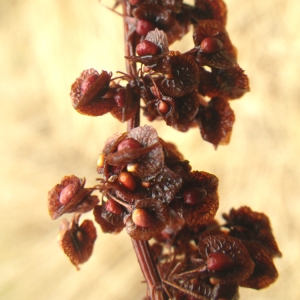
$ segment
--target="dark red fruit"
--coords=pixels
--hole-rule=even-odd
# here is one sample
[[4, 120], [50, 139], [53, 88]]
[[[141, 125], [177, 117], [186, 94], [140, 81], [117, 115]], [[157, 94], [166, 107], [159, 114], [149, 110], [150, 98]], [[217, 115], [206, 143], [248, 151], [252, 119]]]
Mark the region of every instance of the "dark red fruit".
[[138, 226], [147, 228], [153, 226], [154, 222], [155, 224], [155, 219], [150, 213], [143, 209], [138, 208], [134, 210], [132, 214], [132, 219], [134, 223]]
[[168, 104], [163, 101], [160, 101], [158, 105], [158, 110], [161, 114], [165, 114], [164, 115], [168, 113], [170, 109], [168, 105]]
[[100, 76], [96, 74], [92, 74], [90, 75], [85, 78], [84, 79], [81, 84], [81, 90], [82, 94], [85, 94], [90, 87], [96, 80], [96, 79]]
[[121, 172], [118, 177], [119, 182], [125, 186], [128, 189], [132, 191], [134, 191], [136, 187], [136, 182], [134, 178], [130, 173], [126, 172]]
[[140, 56], [150, 55], [154, 55], [158, 54], [160, 48], [155, 44], [150, 41], [146, 40], [143, 41], [137, 45], [136, 49], [136, 53]]
[[117, 89], [113, 97], [115, 102], [116, 102], [117, 106], [123, 108], [125, 106], [125, 102], [126, 96], [125, 88], [119, 88], [121, 89]]
[[221, 252], [217, 252], [213, 253], [210, 253], [207, 258], [207, 268], [212, 271], [224, 271], [232, 268], [233, 264], [233, 261], [230, 256], [227, 255]]
[[118, 144], [118, 146], [117, 151], [118, 151], [122, 150], [126, 148], [135, 149], [141, 148], [142, 146], [138, 141], [133, 138], [127, 138], [125, 139]]
[[212, 37], [208, 37], [203, 39], [200, 45], [200, 47], [202, 51], [202, 53], [206, 53], [210, 54], [215, 53], [222, 49], [223, 48], [223, 44], [222, 43], [219, 39]]
[[105, 205], [106, 210], [112, 213], [119, 215], [121, 215], [123, 212], [122, 206], [118, 203], [112, 199], [108, 199]]
[[140, 19], [142, 20], [138, 20], [136, 26], [136, 31], [139, 35], [144, 36], [146, 36], [148, 32], [153, 30], [155, 29], [155, 25], [149, 21], [144, 19]]
[[64, 205], [68, 204], [76, 194], [78, 191], [78, 185], [73, 184], [69, 184], [62, 190], [59, 198], [59, 202]]
[[186, 204], [195, 205], [197, 204], [206, 196], [207, 192], [203, 189], [196, 187], [190, 187], [185, 189], [183, 195], [184, 201]]

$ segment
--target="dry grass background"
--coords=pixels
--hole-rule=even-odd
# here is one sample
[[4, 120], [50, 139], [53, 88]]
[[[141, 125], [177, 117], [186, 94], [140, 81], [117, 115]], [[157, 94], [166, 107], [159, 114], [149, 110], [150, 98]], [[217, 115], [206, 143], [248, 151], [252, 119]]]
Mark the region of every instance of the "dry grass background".
[[[105, 139], [116, 131], [124, 131], [125, 127], [110, 117], [91, 118], [77, 114], [71, 107], [69, 97], [70, 86], [83, 69], [92, 68], [111, 71], [124, 70], [122, 26], [122, 19], [104, 8], [95, 0], [25, 0], [21, 1], [1, 0], [0, 5], [0, 88], [1, 92], [0, 113], [1, 134], [0, 155], [1, 202], [0, 217], [0, 299], [85, 299], [122, 300], [141, 299], [145, 292], [142, 276], [132, 250], [130, 239], [123, 232], [118, 236], [104, 235], [98, 229], [98, 237], [92, 258], [77, 272], [57, 246], [56, 237], [60, 221], [51, 221], [47, 211], [47, 191], [65, 175], [74, 174], [87, 177], [88, 185], [92, 185], [96, 176], [95, 164]], [[277, 282], [268, 288], [259, 292], [241, 288], [241, 299], [299, 299], [300, 229], [299, 179], [300, 175], [299, 163], [300, 147], [299, 60], [300, 44], [298, 31], [300, 27], [299, 8], [298, 0], [270, 0], [227, 0], [229, 15], [227, 28], [233, 42], [239, 50], [239, 63], [246, 71], [251, 81], [251, 92], [242, 99], [231, 103], [237, 118], [230, 144], [215, 151], [212, 146], [201, 140], [198, 130], [192, 130], [185, 134], [179, 133], [158, 123], [154, 124], [164, 139], [177, 142], [179, 148], [191, 162], [194, 169], [203, 170], [216, 174], [220, 180], [220, 212], [227, 212], [232, 207], [247, 205], [258, 211], [264, 211], [270, 216], [274, 231], [283, 254], [283, 258], [274, 260], [281, 275]], [[184, 40], [181, 51], [189, 49], [190, 41]]]

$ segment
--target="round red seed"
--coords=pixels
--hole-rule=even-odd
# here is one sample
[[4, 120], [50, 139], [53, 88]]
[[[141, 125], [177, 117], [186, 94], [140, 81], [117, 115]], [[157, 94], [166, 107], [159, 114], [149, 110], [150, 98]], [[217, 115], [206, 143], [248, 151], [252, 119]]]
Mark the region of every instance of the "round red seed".
[[140, 144], [137, 140], [136, 140], [132, 138], [127, 138], [125, 139], [118, 144], [118, 146], [117, 151], [118, 151], [122, 150], [126, 148], [135, 149], [142, 148], [141, 142]]
[[158, 54], [160, 48], [155, 44], [150, 41], [146, 40], [143, 41], [137, 45], [136, 50], [137, 54], [140, 56], [150, 55], [154, 55]]
[[134, 176], [127, 172], [121, 172], [118, 177], [118, 181], [128, 189], [132, 191], [134, 191], [136, 187], [136, 182]]
[[119, 88], [121, 89], [118, 89], [115, 93], [113, 97], [115, 102], [116, 102], [117, 106], [123, 108], [125, 106], [125, 102], [126, 96], [125, 89], [123, 88]]
[[139, 20], [138, 19], [136, 26], [136, 31], [139, 35], [144, 36], [146, 36], [148, 32], [154, 30], [156, 28], [154, 24], [147, 20], [143, 19]]
[[123, 210], [121, 205], [112, 199], [108, 199], [106, 202], [105, 206], [106, 210], [112, 213], [119, 215], [123, 213]]
[[132, 219], [134, 223], [138, 226], [147, 228], [153, 226], [155, 219], [150, 213], [143, 209], [138, 208], [134, 210], [132, 214]]
[[82, 232], [78, 230], [76, 233], [76, 234], [78, 241], [81, 241], [79, 242], [83, 241], [83, 236]]
[[185, 203], [191, 205], [195, 205], [199, 203], [206, 195], [207, 194], [205, 190], [197, 187], [189, 187], [185, 189], [183, 193], [183, 198]]
[[91, 86], [97, 79], [98, 77], [99, 79], [99, 75], [97, 74], [91, 74], [89, 75], [83, 79], [82, 83], [81, 84], [81, 93], [84, 94], [87, 92], [87, 91]]
[[212, 271], [224, 271], [232, 268], [234, 262], [230, 256], [221, 252], [217, 252], [213, 253], [210, 253], [207, 258], [207, 268]]
[[211, 54], [217, 52], [222, 49], [223, 45], [221, 41], [219, 39], [212, 37], [208, 37], [203, 39], [200, 45], [200, 47], [203, 53], [206, 53]]
[[158, 111], [162, 114], [167, 114], [169, 112], [169, 108], [168, 104], [163, 101], [160, 101], [158, 105]]
[[74, 184], [70, 184], [63, 188], [63, 189], [60, 194], [59, 200], [61, 204], [65, 205], [69, 203], [76, 194], [78, 190], [78, 186]]

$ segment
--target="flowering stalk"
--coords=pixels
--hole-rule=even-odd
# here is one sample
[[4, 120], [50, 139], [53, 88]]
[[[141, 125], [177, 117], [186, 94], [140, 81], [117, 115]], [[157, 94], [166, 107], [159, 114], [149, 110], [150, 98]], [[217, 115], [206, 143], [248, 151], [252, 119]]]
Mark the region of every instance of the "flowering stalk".
[[[140, 109], [149, 121], [162, 121], [177, 130], [184, 132], [198, 126], [202, 138], [216, 147], [229, 143], [235, 116], [228, 101], [239, 98], [249, 90], [248, 78], [237, 62], [237, 53], [225, 28], [227, 16], [226, 4], [221, 0], [196, 0], [192, 7], [179, 0], [171, 1], [126, 0], [115, 4], [123, 7], [126, 71], [121, 76], [113, 78], [111, 72], [104, 71], [100, 73], [93, 69], [84, 70], [71, 87], [72, 105], [79, 113], [90, 116], [101, 116], [109, 111], [119, 122], [127, 122], [127, 132], [114, 134], [106, 142], [97, 162], [97, 171], [102, 177], [95, 186], [86, 189], [85, 180], [73, 175], [64, 177], [48, 194], [48, 207], [51, 218], [55, 219], [66, 213], [74, 213], [72, 221], [63, 221], [59, 237], [60, 246], [76, 267], [88, 260], [92, 253], [97, 234], [92, 221], [86, 220], [79, 224], [81, 215], [92, 210], [96, 221], [100, 226], [103, 233], [118, 233], [125, 229], [132, 240], [133, 246], [148, 287], [146, 299], [179, 299], [238, 299], [238, 287], [265, 288], [275, 281], [278, 274], [272, 258], [282, 256], [272, 232], [269, 220], [265, 214], [253, 211], [247, 206], [230, 210], [229, 214], [223, 214], [225, 224], [221, 224], [214, 218], [219, 207], [218, 177], [203, 171], [192, 171], [191, 165], [177, 149], [175, 145], [160, 138], [152, 126], [140, 126]], [[183, 37], [191, 27], [194, 31], [193, 35], [194, 47], [185, 53], [170, 50], [169, 45]], [[96, 196], [94, 192], [102, 194], [102, 201]]]
[[[132, 237], [132, 243], [140, 266], [148, 287], [148, 292], [152, 300], [162, 300], [166, 298], [163, 295], [162, 284], [161, 280], [152, 256], [148, 242], [149, 241], [137, 240]], [[131, 16], [131, 5], [127, 2], [124, 1], [122, 4], [123, 13], [124, 17], [124, 34], [125, 56], [134, 56], [135, 52], [135, 46], [132, 39], [130, 39], [129, 32], [129, 25], [126, 21], [126, 16]], [[132, 118], [127, 121], [127, 130], [129, 131], [136, 127], [140, 126], [140, 109], [138, 109], [136, 113]], [[137, 72], [135, 63], [128, 60], [126, 60], [126, 68], [127, 74], [134, 76]], [[140, 105], [140, 99], [138, 99], [139, 107]]]

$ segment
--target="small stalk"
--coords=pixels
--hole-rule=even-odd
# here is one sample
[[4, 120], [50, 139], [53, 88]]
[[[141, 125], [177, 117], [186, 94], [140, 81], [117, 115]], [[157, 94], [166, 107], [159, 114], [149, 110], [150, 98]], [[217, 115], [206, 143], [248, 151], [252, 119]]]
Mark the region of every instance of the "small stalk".
[[[148, 296], [152, 300], [163, 300], [167, 298], [164, 295], [163, 285], [155, 263], [152, 256], [149, 245], [148, 241], [145, 241], [132, 239], [133, 246], [141, 269], [148, 286]], [[122, 4], [124, 19], [124, 36], [125, 52], [125, 56], [133, 56], [135, 53], [135, 42], [133, 38], [134, 32], [127, 21], [127, 17], [131, 17], [131, 7], [128, 1], [123, 1]], [[136, 127], [140, 126], [140, 109], [138, 109], [134, 117], [127, 121], [127, 129], [128, 131]], [[126, 60], [126, 71], [128, 75], [134, 76], [137, 74], [136, 63]]]

